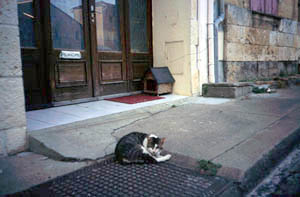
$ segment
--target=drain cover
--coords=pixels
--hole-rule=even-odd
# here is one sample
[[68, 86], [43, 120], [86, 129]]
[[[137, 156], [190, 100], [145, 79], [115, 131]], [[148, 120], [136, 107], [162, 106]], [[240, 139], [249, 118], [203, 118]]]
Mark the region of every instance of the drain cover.
[[184, 196], [206, 196], [204, 197], [214, 196], [227, 185], [228, 181], [220, 177], [205, 176], [201, 175], [196, 172], [169, 163], [134, 165], [121, 165], [113, 161], [113, 158], [83, 169], [82, 169], [29, 189], [25, 191], [12, 195], [13, 196], [125, 196], [177, 196], [175, 197]]

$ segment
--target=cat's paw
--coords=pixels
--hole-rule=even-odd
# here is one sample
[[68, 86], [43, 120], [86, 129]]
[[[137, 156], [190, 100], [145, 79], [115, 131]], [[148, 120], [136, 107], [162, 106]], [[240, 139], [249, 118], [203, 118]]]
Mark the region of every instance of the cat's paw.
[[168, 154], [163, 157], [167, 160], [169, 160], [172, 156], [170, 154]]
[[155, 160], [158, 162], [163, 162], [168, 160], [172, 157], [171, 156], [170, 154], [166, 154], [168, 155], [157, 157], [155, 157]]

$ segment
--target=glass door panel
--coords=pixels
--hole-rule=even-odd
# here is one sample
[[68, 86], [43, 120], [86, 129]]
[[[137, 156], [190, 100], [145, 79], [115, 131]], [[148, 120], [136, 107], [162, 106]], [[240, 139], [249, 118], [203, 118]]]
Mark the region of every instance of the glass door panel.
[[84, 42], [83, 17], [82, 13], [83, 13], [82, 0], [50, 0], [50, 14], [51, 20], [52, 40], [53, 48], [57, 49], [78, 50], [84, 50]]
[[33, 0], [18, 0], [18, 15], [19, 23], [20, 39], [21, 47], [35, 47], [36, 45], [34, 27], [34, 22], [35, 18]]
[[147, 27], [147, 0], [129, 0], [129, 8], [130, 38], [130, 43], [131, 53], [147, 53], [149, 50], [148, 42]]
[[83, 0], [48, 0], [49, 14], [49, 20], [50, 24], [48, 27], [52, 33], [49, 35], [48, 50], [50, 66], [50, 81], [52, 101], [54, 105], [59, 102], [74, 100], [81, 99], [90, 100], [93, 95], [92, 73], [91, 64], [90, 46], [89, 13], [89, 1]]
[[127, 82], [126, 75], [127, 73], [125, 51], [125, 46], [121, 43], [125, 43], [124, 30], [124, 0], [94, 0], [94, 3], [91, 7], [91, 11], [92, 19], [95, 15], [95, 21], [91, 20], [92, 22], [92, 38], [98, 41], [95, 43], [92, 42], [92, 49], [94, 52], [93, 58], [95, 67], [95, 71], [97, 72], [94, 83], [96, 88], [95, 95], [102, 95], [100, 96], [122, 93], [127, 92]]
[[119, 5], [116, 0], [96, 0], [95, 6], [96, 24], [97, 47], [98, 51], [121, 51], [120, 30], [120, 24]]
[[152, 30], [151, 27], [152, 23], [151, 18], [152, 8], [151, 4], [152, 0], [127, 0], [128, 6], [128, 10], [127, 21], [129, 29], [127, 39], [129, 39], [128, 46], [129, 50], [127, 52], [128, 59], [128, 63], [130, 70], [130, 76], [129, 91], [137, 91], [143, 89], [143, 78], [146, 71], [148, 69], [152, 66], [152, 38], [151, 34]]

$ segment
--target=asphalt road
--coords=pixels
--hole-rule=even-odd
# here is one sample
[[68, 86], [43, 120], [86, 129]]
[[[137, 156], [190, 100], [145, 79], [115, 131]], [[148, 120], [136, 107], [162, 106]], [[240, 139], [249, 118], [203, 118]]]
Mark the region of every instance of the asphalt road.
[[249, 197], [260, 196], [258, 197], [281, 196], [300, 196], [300, 143], [279, 165], [275, 168], [269, 176], [264, 179], [262, 183], [257, 186], [252, 192], [247, 195]]

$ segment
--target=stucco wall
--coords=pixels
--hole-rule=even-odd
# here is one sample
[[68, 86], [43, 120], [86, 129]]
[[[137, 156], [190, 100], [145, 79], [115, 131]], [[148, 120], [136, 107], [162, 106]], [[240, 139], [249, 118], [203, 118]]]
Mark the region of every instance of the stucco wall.
[[[274, 17], [256, 13], [249, 10], [249, 4], [245, 3], [250, 1], [243, 1], [225, 0], [233, 4], [226, 4], [225, 15], [225, 31], [224, 54], [224, 61], [225, 77], [228, 82], [236, 81], [249, 80], [259, 78], [265, 78], [277, 76], [281, 74], [291, 74], [296, 72], [297, 62], [299, 57], [300, 39], [300, 34], [298, 22], [293, 19], [297, 19], [295, 1], [287, 0], [279, 1], [279, 15], [282, 17]], [[283, 9], [283, 5], [286, 7]], [[293, 8], [293, 11], [289, 10]]]
[[22, 72], [20, 52], [19, 31], [18, 25], [17, 8], [16, 0], [0, 0], [0, 156], [4, 156], [22, 151], [26, 148], [26, 124], [25, 111], [23, 87]]
[[191, 95], [192, 93], [191, 79], [190, 56], [190, 46], [191, 18], [191, 1], [173, 0], [171, 4], [169, 1], [163, 0], [152, 0], [153, 20], [153, 49], [154, 67], [168, 66], [172, 74], [176, 81], [173, 89], [173, 93], [183, 95]]

